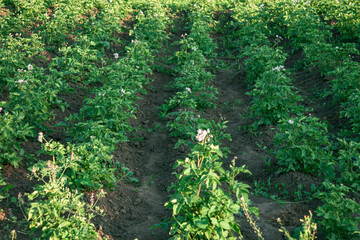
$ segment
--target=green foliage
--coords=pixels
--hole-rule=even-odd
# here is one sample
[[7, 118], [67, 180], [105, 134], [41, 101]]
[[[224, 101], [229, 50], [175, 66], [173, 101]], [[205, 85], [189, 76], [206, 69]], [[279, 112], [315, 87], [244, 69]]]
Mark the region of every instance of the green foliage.
[[64, 42], [71, 40], [82, 32], [82, 29], [86, 30], [91, 23], [90, 22], [96, 15], [95, 9], [101, 9], [104, 4], [100, 4], [99, 5], [100, 1], [96, 0], [87, 1], [83, 0], [78, 1], [74, 0], [69, 0], [65, 1], [59, 1], [51, 2], [49, 6], [53, 7], [52, 12], [48, 15], [48, 19], [47, 23], [43, 25], [44, 30], [42, 33], [43, 38], [47, 40], [47, 44], [58, 45]]
[[[197, 138], [200, 142], [192, 148], [188, 158], [184, 160], [178, 160], [174, 167], [182, 169], [181, 173], [175, 173], [179, 181], [169, 188], [174, 188], [174, 192], [171, 196], [171, 200], [164, 205], [173, 210], [173, 217], [171, 220], [171, 225], [170, 234], [174, 234], [174, 239], [236, 239], [235, 234], [242, 236], [235, 217], [239, 212], [242, 204], [241, 199], [248, 201], [247, 195], [249, 186], [234, 179], [236, 175], [243, 173], [250, 173], [244, 166], [240, 167], [235, 167], [235, 160], [230, 167], [231, 171], [226, 171], [222, 168], [222, 164], [219, 160], [223, 155], [218, 145], [213, 145], [211, 140], [212, 136], [206, 131], [199, 130]], [[256, 208], [250, 208], [250, 213], [257, 213]], [[234, 201], [231, 196], [233, 192], [237, 199]], [[224, 191], [221, 186], [226, 186]]]
[[255, 46], [263, 46], [265, 49], [258, 48], [262, 50], [266, 50], [266, 46], [271, 42], [268, 41], [266, 33], [267, 33], [266, 29], [263, 23], [250, 23], [251, 21], [245, 21], [242, 19], [243, 15], [239, 15], [240, 19], [236, 21], [231, 22], [230, 35], [228, 40], [229, 42], [227, 47], [234, 48], [234, 51], [242, 49], [252, 45]]
[[354, 133], [359, 134], [360, 132], [360, 121], [359, 123], [360, 115], [360, 107], [359, 109], [360, 103], [359, 97], [360, 95], [360, 89], [353, 89], [355, 90], [349, 92], [348, 100], [347, 101], [342, 103], [342, 107], [345, 109], [340, 112], [340, 117], [345, 117], [349, 119], [351, 123], [351, 127]]
[[[72, 159], [64, 166], [59, 166], [55, 163], [47, 162], [46, 166], [41, 166], [33, 167], [32, 172], [34, 177], [45, 184], [34, 187], [34, 191], [27, 196], [31, 202], [27, 213], [27, 217], [30, 222], [30, 228], [32, 233], [37, 232], [41, 232], [41, 239], [97, 239], [97, 233], [94, 225], [90, 221], [94, 216], [95, 212], [101, 213], [100, 209], [95, 204], [93, 199], [90, 204], [86, 204], [82, 201], [83, 195], [77, 191], [70, 190], [66, 185], [67, 179], [64, 174], [68, 166], [72, 165]], [[104, 193], [101, 191], [99, 198], [104, 196]]]
[[[51, 156], [55, 159], [57, 166], [67, 169], [65, 174], [68, 178], [68, 184], [73, 188], [100, 189], [104, 184], [112, 186], [119, 180], [115, 175], [117, 168], [112, 161], [111, 151], [112, 149], [102, 143], [99, 139], [93, 138], [91, 142], [87, 142], [77, 145], [70, 144], [66, 147], [60, 143], [52, 141], [47, 142], [44, 138], [45, 143], [42, 146], [42, 148], [39, 153], [43, 153], [47, 155]], [[46, 163], [44, 161], [40, 161], [33, 166], [41, 168], [45, 168]]]
[[[112, 187], [125, 178], [135, 181], [130, 170], [120, 163], [113, 160], [111, 154], [120, 142], [128, 141], [128, 134], [134, 129], [129, 120], [134, 117], [137, 110], [135, 102], [149, 80], [155, 56], [163, 46], [163, 40], [169, 37], [169, 11], [184, 13], [188, 21], [185, 34], [174, 45], [177, 50], [169, 67], [176, 76], [171, 86], [178, 92], [161, 109], [171, 135], [179, 138], [175, 147], [185, 143], [192, 149], [186, 160], [179, 160], [176, 166], [178, 183], [173, 185], [173, 193], [167, 206], [173, 210], [171, 232], [175, 239], [234, 239], [241, 235], [235, 216], [242, 212], [260, 239], [261, 233], [250, 215], [257, 212], [255, 208], [248, 208], [248, 186], [234, 179], [237, 174], [249, 173], [244, 166], [236, 167], [234, 162], [227, 171], [222, 166], [221, 160], [228, 153], [228, 149], [219, 147], [221, 140], [231, 138], [223, 131], [226, 123], [206, 120], [202, 111], [215, 107], [217, 90], [210, 82], [216, 78], [210, 71], [222, 51], [232, 57], [236, 56], [236, 64], [245, 62], [245, 68], [251, 91], [251, 116], [256, 119], [253, 128], [263, 124], [274, 125], [279, 123], [274, 141], [277, 147], [276, 156], [284, 171], [303, 171], [313, 174], [319, 173], [340, 185], [324, 183], [325, 191], [316, 194], [325, 204], [318, 208], [319, 222], [328, 234], [329, 239], [359, 239], [359, 205], [352, 199], [359, 189], [359, 143], [353, 139], [341, 141], [342, 149], [333, 156], [326, 126], [314, 117], [300, 117], [305, 109], [298, 104], [301, 99], [283, 67], [287, 56], [281, 47], [292, 52], [302, 50], [305, 56], [305, 66], [311, 69], [315, 68], [328, 78], [334, 102], [341, 105], [341, 116], [348, 118], [355, 136], [360, 132], [359, 77], [359, 65], [354, 59], [359, 53], [355, 45], [360, 35], [358, 12], [360, 6], [356, 1], [344, 0], [290, 1], [284, 0], [268, 1], [235, 1], [231, 0], [213, 1], [101, 0], [53, 0], [45, 1], [23, 0], [0, 0], [0, 79], [1, 95], [7, 101], [0, 104], [0, 165], [9, 163], [17, 167], [25, 154], [21, 146], [40, 130], [48, 131], [49, 120], [53, 120], [55, 107], [65, 110], [66, 104], [58, 97], [68, 89], [68, 82], [89, 89], [79, 112], [71, 115], [56, 126], [64, 126], [70, 143], [64, 145], [53, 141], [45, 143], [40, 153], [53, 157], [52, 162], [40, 161], [32, 169], [35, 177], [43, 182], [28, 197], [33, 201], [27, 214], [32, 230], [43, 238], [58, 239], [94, 239], [98, 236], [91, 221], [94, 206], [82, 202], [83, 195], [73, 189], [100, 189], [105, 186]], [[305, 219], [303, 232], [294, 237], [313, 240], [311, 217]], [[198, 129], [208, 129], [213, 135], [194, 143], [202, 136], [195, 134]], [[227, 36], [226, 40], [213, 33], [214, 29]], [[6, 189], [0, 191], [0, 200], [7, 196]], [[223, 14], [222, 25], [217, 22], [219, 14]], [[217, 42], [225, 46], [220, 52], [217, 48]], [[2, 177], [0, 185], [5, 186]], [[299, 185], [299, 199], [302, 192]]]
[[[115, 150], [117, 142], [123, 142], [127, 141], [127, 133], [132, 131], [133, 127], [127, 122], [131, 118], [135, 118], [136, 106], [134, 103], [137, 92], [142, 92], [143, 86], [149, 80], [144, 76], [152, 72], [149, 66], [153, 59], [146, 41], [133, 40], [127, 47], [127, 56], [102, 69], [103, 75], [98, 75], [103, 79], [101, 87], [93, 89], [93, 97], [85, 99], [79, 114], [73, 114], [66, 119], [66, 123], [60, 123], [66, 126], [68, 135], [72, 137], [74, 142], [89, 142], [92, 137], [99, 139], [101, 143]], [[96, 76], [93, 80], [97, 81]]]
[[251, 117], [260, 118], [252, 125], [256, 130], [260, 124], [272, 125], [277, 123], [281, 120], [288, 119], [294, 115], [301, 115], [305, 108], [296, 103], [302, 100], [301, 96], [296, 95], [295, 88], [291, 86], [291, 80], [285, 76], [282, 69], [277, 70], [273, 69], [265, 72], [256, 80], [255, 87], [252, 91], [247, 93], [249, 95], [253, 97], [250, 108], [251, 112]]
[[87, 79], [90, 73], [95, 71], [98, 69], [95, 63], [101, 56], [100, 52], [96, 48], [96, 43], [94, 42], [86, 36], [79, 36], [74, 44], [70, 46], [64, 46], [59, 49], [59, 56], [54, 58], [52, 62], [49, 67], [53, 73], [58, 77], [67, 81], [79, 81], [83, 82]]
[[[12, 188], [10, 187], [13, 185], [8, 185], [8, 187], [5, 181], [2, 176], [2, 168], [3, 168], [0, 164], [0, 188], [1, 186], [0, 191], [0, 203], [5, 199], [8, 197], [9, 197], [8, 190]], [[0, 206], [0, 213], [3, 213], [4, 212], [2, 208]]]
[[335, 240], [336, 239], [358, 239], [360, 236], [359, 222], [360, 220], [359, 213], [360, 215], [360, 206], [357, 202], [352, 199], [346, 195], [351, 192], [349, 188], [341, 184], [339, 185], [335, 185], [329, 182], [324, 182], [323, 185], [325, 190], [314, 195], [325, 203], [323, 205], [317, 208], [316, 213], [320, 217], [319, 222], [324, 228], [327, 233], [327, 239]]
[[179, 91], [161, 107], [162, 112], [161, 115], [165, 118], [170, 118], [167, 126], [171, 131], [171, 135], [184, 139], [195, 138], [194, 134], [200, 125], [207, 121], [200, 118], [200, 111], [215, 107], [215, 102], [217, 90], [208, 83], [212, 80], [214, 76], [205, 70], [208, 65], [208, 57], [215, 57], [208, 54], [216, 48], [209, 35], [210, 28], [207, 21], [212, 21], [204, 16], [203, 8], [201, 11], [192, 14], [190, 18], [191, 20], [190, 29], [191, 31], [189, 35], [184, 34], [178, 44], [181, 44], [180, 51], [176, 52], [172, 60], [177, 64], [174, 70], [180, 75], [173, 82], [172, 87]]
[[217, 46], [214, 42], [210, 35], [211, 29], [211, 25], [214, 24], [211, 13], [210, 12], [206, 12], [206, 8], [201, 7], [196, 5], [195, 10], [189, 13], [189, 18], [191, 22], [191, 31], [189, 35], [189, 38], [193, 39], [196, 43], [199, 49], [204, 56], [208, 59], [212, 59], [216, 58], [216, 52]]
[[350, 187], [356, 191], [360, 191], [360, 143], [353, 141], [348, 142], [345, 140], [338, 139], [342, 144], [343, 148], [339, 152], [338, 162], [339, 168], [339, 172], [341, 172], [340, 178], [338, 179], [339, 183], [345, 184]]
[[33, 136], [33, 127], [26, 123], [24, 124], [22, 120], [25, 118], [24, 113], [18, 113], [16, 112], [12, 114], [8, 112], [3, 113], [5, 114], [0, 114], [0, 166], [4, 164], [9, 163], [17, 168], [24, 155], [24, 151], [21, 147], [21, 141], [25, 141], [29, 137]]
[[[271, 70], [278, 66], [283, 66], [286, 58], [286, 54], [283, 54], [282, 50], [278, 48], [274, 49], [271, 47], [266, 45], [262, 46], [253, 45], [246, 48], [243, 55], [249, 58], [245, 60], [245, 64], [247, 73], [247, 80], [248, 84], [253, 84], [256, 80], [260, 78], [263, 73]], [[282, 71], [282, 69], [279, 70]]]
[[310, 6], [304, 5], [304, 7], [294, 8], [288, 7], [288, 13], [284, 17], [284, 25], [287, 26], [287, 36], [290, 40], [294, 49], [300, 49], [310, 44], [324, 43], [329, 38], [330, 32], [324, 30], [327, 26], [320, 19], [320, 18], [314, 11]]
[[307, 58], [306, 61], [310, 63], [312, 67], [313, 66], [317, 66], [320, 70], [323, 75], [329, 75], [329, 73], [338, 67], [342, 66], [343, 63], [349, 61], [351, 54], [357, 54], [360, 52], [356, 48], [356, 44], [339, 44], [335, 47], [331, 44], [324, 42], [317, 42], [317, 43], [305, 45], [304, 47], [304, 52]]
[[234, 26], [237, 29], [231, 33], [234, 36], [238, 36], [238, 39], [234, 38], [243, 46], [248, 46], [253, 44], [257, 46], [270, 44], [267, 38], [268, 32], [267, 27], [264, 23], [264, 20], [259, 17], [261, 12], [259, 8], [253, 0], [248, 2], [244, 1], [242, 2], [233, 2], [234, 6], [233, 7], [234, 11], [231, 17], [235, 20], [234, 22]]
[[0, 49], [0, 74], [2, 77], [0, 81], [0, 86], [6, 84], [6, 80], [13, 77], [17, 74], [19, 69], [23, 69], [27, 70], [27, 67], [29, 63], [29, 59], [36, 58], [44, 51], [44, 45], [40, 38], [37, 34], [33, 34], [29, 37], [25, 37], [21, 31], [17, 32], [12, 32], [6, 37], [0, 39], [0, 43], [2, 46]]
[[[10, 92], [9, 101], [4, 106], [5, 108], [23, 115], [24, 117], [22, 121], [26, 124], [37, 127], [41, 129], [43, 123], [53, 118], [53, 108], [59, 106], [64, 112], [65, 108], [65, 105], [57, 95], [61, 91], [67, 88], [66, 84], [61, 81], [49, 76], [44, 77], [43, 71], [34, 69], [35, 70], [21, 71], [12, 79], [9, 79], [7, 84]], [[27, 67], [30, 69], [34, 68], [31, 64]]]
[[359, 34], [359, 19], [356, 14], [356, 13], [360, 11], [360, 7], [359, 3], [349, 0], [344, 0], [340, 1], [334, 0], [317, 0], [312, 3], [312, 7], [316, 10], [317, 14], [322, 15], [325, 21], [329, 22], [333, 26], [335, 31], [340, 33], [338, 37], [341, 40], [345, 41], [352, 40], [358, 38]]
[[[129, 118], [134, 117], [135, 107], [133, 102], [134, 100], [131, 91], [127, 91], [123, 89], [113, 88], [108, 86], [96, 90], [96, 94], [95, 98], [87, 98], [85, 101], [86, 105], [81, 108], [80, 113], [82, 117], [81, 121], [86, 123], [91, 124], [92, 122], [100, 124], [104, 126], [111, 131], [113, 136], [122, 141], [126, 138], [126, 132], [131, 131], [131, 127], [127, 121]], [[77, 133], [78, 129], [74, 129], [74, 135], [80, 135], [84, 134], [87, 130]]]
[[196, 116], [194, 112], [190, 111], [175, 111], [168, 114], [170, 118], [174, 117], [173, 121], [169, 121], [166, 125], [169, 129], [171, 131], [170, 135], [176, 137], [182, 138], [183, 139], [187, 139], [195, 136], [193, 135], [195, 134], [191, 134], [192, 132], [196, 132], [197, 126], [200, 119]]
[[358, 63], [351, 61], [345, 61], [337, 68], [334, 71], [329, 73], [332, 77], [333, 75], [335, 79], [331, 81], [331, 92], [333, 96], [335, 103], [340, 103], [344, 102], [346, 103], [351, 95], [350, 93], [355, 89], [360, 89], [360, 82], [357, 80], [360, 79], [360, 66]]
[[148, 42], [149, 46], [153, 49], [159, 50], [163, 45], [163, 41], [168, 37], [165, 31], [164, 31], [167, 25], [169, 20], [164, 8], [160, 2], [156, 1], [150, 1], [149, 5], [145, 11], [140, 10], [136, 17], [136, 25], [132, 31], [137, 38], [142, 40]]
[[[78, 114], [74, 114], [68, 117], [65, 123], [58, 124], [66, 126], [67, 132], [72, 139], [75, 145], [70, 145], [65, 149], [60, 147], [60, 152], [50, 152], [46, 148], [47, 154], [56, 155], [61, 163], [64, 156], [68, 158], [72, 153], [76, 156], [66, 173], [69, 177], [70, 185], [83, 188], [98, 189], [106, 185], [111, 187], [118, 183], [121, 179], [129, 179], [133, 181], [137, 180], [131, 176], [132, 172], [121, 164], [117, 164], [112, 161], [111, 153], [115, 150], [117, 142], [123, 142], [127, 141], [127, 134], [133, 130], [133, 127], [129, 124], [128, 120], [135, 117], [136, 106], [133, 102], [137, 99], [136, 92], [143, 92], [143, 85], [149, 82], [145, 75], [151, 73], [150, 65], [153, 59], [148, 43], [144, 36], [135, 36], [139, 39], [132, 40], [130, 44], [126, 47], [127, 55], [119, 59], [119, 53], [114, 53], [114, 61], [111, 65], [101, 68], [101, 74], [93, 74], [90, 71], [90, 81], [101, 82], [102, 85], [93, 89], [91, 98], [89, 97], [84, 100], [84, 104]], [[51, 150], [53, 146], [46, 146]], [[143, 21], [148, 21], [144, 17]], [[103, 79], [99, 81], [98, 77]]]
[[285, 167], [284, 171], [297, 171], [297, 170], [311, 173], [320, 172], [324, 173], [328, 177], [332, 177], [333, 171], [331, 164], [332, 156], [331, 147], [332, 145], [327, 136], [327, 128], [325, 124], [320, 122], [318, 118], [305, 116], [301, 117], [297, 117], [286, 120], [282, 120], [278, 127], [278, 132], [274, 138], [274, 144], [279, 147], [275, 154], [279, 164]]
[[191, 88], [187, 88], [183, 90], [185, 91], [180, 92], [182, 91], [177, 92], [168, 102], [167, 105], [168, 105], [168, 109], [173, 109], [176, 107], [184, 108], [185, 109], [189, 108], [192, 109], [196, 109], [197, 105], [195, 99], [191, 96], [192, 94], [192, 90]]
[[[176, 71], [180, 76], [175, 79], [172, 86], [179, 90], [167, 103], [161, 106], [162, 116], [168, 120], [167, 126], [170, 130], [172, 135], [180, 138], [175, 148], [182, 144], [187, 144], [191, 149], [189, 157], [184, 160], [178, 160], [173, 168], [179, 169], [176, 174], [178, 181], [170, 187], [174, 192], [171, 196], [171, 200], [166, 203], [167, 207], [173, 210], [173, 215], [170, 221], [171, 226], [170, 233], [174, 239], [235, 239], [241, 233], [235, 216], [243, 209], [244, 215], [252, 222], [255, 229], [261, 234], [250, 214], [257, 213], [256, 208], [249, 208], [247, 204], [248, 200], [247, 194], [249, 186], [234, 179], [237, 175], [243, 173], [251, 173], [243, 167], [235, 167], [235, 160], [228, 171], [224, 170], [220, 160], [229, 150], [219, 148], [220, 141], [225, 138], [229, 139], [230, 135], [223, 132], [226, 122], [217, 123], [201, 118], [199, 111], [214, 106], [212, 102], [215, 97], [216, 89], [211, 86], [207, 87], [208, 82], [212, 79], [212, 75], [205, 71], [208, 59], [214, 57], [212, 52], [215, 48], [209, 35], [210, 29], [208, 23], [212, 21], [204, 17], [201, 7], [201, 11], [192, 13], [190, 17], [190, 35], [182, 35], [180, 51], [176, 52], [173, 60], [176, 64]], [[199, 141], [198, 145], [188, 139]], [[232, 200], [232, 195], [236, 195], [236, 200]]]

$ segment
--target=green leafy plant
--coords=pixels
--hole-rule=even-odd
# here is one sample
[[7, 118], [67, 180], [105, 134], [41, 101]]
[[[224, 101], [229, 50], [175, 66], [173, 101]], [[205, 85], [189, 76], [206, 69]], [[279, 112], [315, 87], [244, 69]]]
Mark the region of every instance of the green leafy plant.
[[360, 124], [358, 120], [360, 117], [360, 108], [359, 110], [360, 102], [359, 98], [360, 94], [360, 89], [355, 89], [350, 92], [349, 93], [348, 100], [342, 104], [343, 109], [340, 113], [340, 117], [345, 117], [349, 119], [351, 123], [351, 127], [354, 133], [359, 134], [360, 132]]
[[[0, 112], [0, 165], [4, 164], [9, 163], [16, 167], [18, 167], [24, 155], [24, 151], [21, 147], [21, 141], [25, 141], [29, 137], [33, 136], [33, 127], [28, 124], [23, 122], [25, 117], [24, 113], [13, 112], [13, 114], [6, 112], [3, 114]], [[0, 107], [1, 111], [6, 111], [1, 108], [3, 107]]]
[[360, 191], [360, 143], [353, 141], [349, 142], [345, 140], [339, 139], [343, 147], [339, 152], [338, 163], [339, 168], [339, 172], [341, 172], [341, 175], [337, 182], [347, 185], [356, 191]]
[[274, 144], [279, 147], [275, 154], [279, 164], [284, 166], [286, 171], [296, 171], [298, 170], [311, 173], [319, 171], [323, 173], [328, 177], [332, 177], [333, 173], [333, 167], [331, 166], [332, 158], [332, 154], [331, 147], [332, 145], [327, 136], [327, 128], [325, 124], [320, 122], [318, 118], [310, 116], [305, 116], [301, 117], [297, 117], [286, 120], [282, 120], [278, 126], [278, 132], [274, 138]]
[[310, 63], [313, 66], [317, 66], [320, 70], [323, 75], [327, 75], [335, 69], [343, 64], [343, 62], [349, 61], [350, 54], [357, 54], [359, 53], [356, 48], [355, 44], [339, 44], [335, 48], [332, 44], [324, 42], [320, 42], [318, 43], [310, 44], [304, 46], [304, 52], [307, 58], [306, 61]]
[[196, 42], [200, 50], [205, 57], [209, 59], [216, 57], [216, 51], [217, 47], [213, 40], [209, 34], [211, 31], [211, 26], [214, 22], [211, 15], [210, 11], [206, 13], [206, 8], [196, 6], [197, 9], [189, 14], [189, 18], [192, 23], [191, 26], [192, 31], [189, 36], [193, 38]]
[[34, 188], [35, 191], [29, 194], [28, 197], [31, 202], [28, 210], [27, 217], [30, 223], [30, 228], [32, 233], [37, 233], [41, 234], [41, 238], [54, 239], [97, 239], [97, 233], [94, 225], [89, 221], [94, 217], [94, 213], [101, 213], [101, 209], [95, 205], [98, 200], [106, 194], [102, 191], [95, 202], [93, 194], [88, 205], [82, 201], [83, 195], [77, 191], [70, 190], [66, 185], [67, 179], [64, 174], [68, 166], [72, 164], [70, 159], [67, 166], [59, 167], [56, 163], [49, 160], [45, 166], [37, 166], [32, 168], [32, 175], [38, 180], [43, 182], [43, 185], [39, 185]]
[[[0, 173], [0, 203], [9, 196], [8, 190], [9, 191], [12, 187], [12, 185], [7, 185], [5, 181], [2, 176], [1, 171]], [[0, 206], [0, 215], [2, 220], [4, 220], [4, 212], [2, 208]], [[2, 169], [3, 168], [0, 164], [0, 172]]]
[[360, 219], [359, 215], [360, 211], [360, 205], [355, 201], [348, 196], [351, 192], [349, 188], [341, 184], [340, 185], [336, 185], [329, 182], [324, 182], [323, 185], [325, 189], [322, 191], [315, 194], [315, 196], [325, 203], [323, 205], [317, 208], [316, 212], [319, 217], [322, 217], [317, 222], [324, 228], [327, 233], [327, 239], [358, 239], [360, 235], [359, 223]]
[[[169, 188], [175, 190], [171, 196], [171, 200], [164, 205], [173, 210], [173, 216], [171, 220], [171, 225], [170, 234], [174, 235], [174, 239], [212, 239], [217, 238], [236, 239], [234, 233], [242, 235], [234, 216], [239, 213], [242, 206], [249, 201], [247, 195], [249, 186], [236, 180], [235, 177], [239, 174], [246, 173], [250, 173], [244, 166], [240, 167], [235, 167], [235, 159], [230, 167], [231, 171], [226, 171], [222, 168], [222, 164], [219, 160], [223, 155], [219, 147], [211, 143], [211, 136], [209, 131], [199, 129], [197, 137], [198, 143], [192, 149], [189, 157], [184, 160], [178, 160], [174, 167], [182, 169], [181, 173], [175, 173], [178, 179], [177, 183]], [[246, 208], [249, 213], [257, 213], [256, 208]], [[237, 196], [235, 202], [231, 196], [232, 192]], [[227, 186], [225, 191], [219, 186]]]
[[283, 66], [286, 58], [286, 56], [279, 47], [275, 49], [271, 47], [266, 45], [260, 46], [255, 45], [251, 45], [245, 49], [244, 56], [249, 58], [245, 60], [245, 64], [247, 73], [247, 80], [248, 84], [252, 84], [265, 72], [273, 69], [279, 66]]
[[51, 76], [43, 77], [43, 70], [36, 71], [30, 63], [27, 71], [21, 71], [12, 79], [8, 81], [8, 85], [10, 92], [9, 101], [4, 104], [4, 108], [23, 115], [22, 124], [29, 124], [40, 129], [43, 128], [43, 123], [53, 118], [54, 117], [53, 110], [54, 107], [60, 107], [64, 112], [66, 105], [58, 96], [58, 92], [68, 89], [67, 85]]
[[19, 32], [10, 32], [7, 37], [1, 37], [0, 42], [3, 47], [0, 48], [0, 55], [2, 56], [0, 59], [0, 75], [3, 77], [0, 81], [0, 85], [6, 85], [7, 79], [13, 78], [17, 74], [19, 69], [26, 69], [29, 63], [29, 59], [39, 58], [44, 49], [44, 44], [38, 34], [34, 33], [29, 37], [22, 36], [20, 29]]
[[[251, 111], [251, 117], [260, 118], [252, 125], [256, 130], [260, 124], [272, 125], [277, 123], [283, 119], [289, 119], [290, 116], [299, 115], [304, 111], [304, 107], [296, 103], [302, 99], [300, 95], [296, 95], [295, 88], [291, 86], [291, 80], [284, 75], [279, 66], [279, 70], [274, 69], [263, 73], [260, 78], [256, 81], [254, 90], [246, 94], [253, 96], [250, 109]], [[287, 98], [287, 102], [283, 100]]]
[[294, 8], [290, 7], [287, 8], [287, 13], [284, 17], [284, 25], [287, 26], [287, 37], [292, 41], [292, 47], [296, 49], [300, 49], [307, 45], [312, 44], [321, 43], [325, 43], [330, 34], [326, 29], [325, 23], [321, 21], [319, 16], [307, 5], [303, 5], [303, 7]]
[[194, 135], [190, 133], [195, 130], [198, 122], [199, 120], [195, 113], [191, 111], [175, 111], [173, 112], [168, 114], [169, 117], [175, 116], [174, 117], [173, 121], [169, 121], [166, 125], [168, 127], [171, 132], [170, 136], [179, 137], [185, 139], [190, 138], [192, 135], [194, 138]]
[[[111, 153], [113, 150], [112, 146], [106, 145], [103, 143], [102, 138], [94, 137], [90, 138], [90, 141], [79, 144], [69, 144], [65, 146], [62, 144], [51, 140], [47, 142], [42, 133], [39, 133], [39, 141], [44, 142], [42, 149], [38, 152], [51, 156], [55, 159], [58, 166], [61, 167], [66, 168], [65, 176], [68, 176], [68, 185], [73, 188], [100, 189], [105, 185], [111, 187], [115, 186], [119, 182], [125, 179], [129, 179], [132, 181], [136, 181], [136, 179], [132, 178], [132, 172], [121, 164], [114, 162], [112, 159]], [[45, 166], [43, 160], [34, 165]]]
[[164, 7], [160, 2], [156, 1], [152, 1], [144, 12], [141, 9], [136, 16], [136, 22], [137, 20], [136, 27], [132, 31], [139, 39], [143, 39], [144, 41], [148, 42], [151, 47], [158, 50], [162, 47], [163, 41], [168, 37], [164, 30], [168, 22], [168, 17], [165, 11]]
[[335, 31], [341, 33], [337, 36], [338, 40], [347, 41], [355, 39], [359, 32], [358, 23], [359, 25], [359, 20], [356, 16], [356, 12], [359, 11], [359, 5], [351, 0], [347, 0], [341, 1], [332, 0], [330, 1], [318, 1], [311, 4], [317, 14], [321, 15], [325, 21], [329, 23], [333, 26]]
[[97, 68], [98, 69], [95, 63], [100, 57], [101, 59], [101, 54], [97, 51], [96, 47], [96, 43], [92, 41], [86, 36], [79, 36], [77, 40], [73, 45], [69, 46], [64, 46], [59, 49], [59, 56], [54, 58], [52, 62], [49, 67], [52, 71], [53, 74], [66, 81], [77, 81], [84, 82], [88, 77], [91, 72], [96, 72]]
[[360, 83], [356, 80], [360, 78], [360, 65], [355, 62], [351, 61], [345, 61], [337, 68], [332, 72], [328, 73], [332, 76], [334, 76], [335, 79], [331, 81], [331, 92], [333, 95], [334, 102], [337, 103], [348, 102], [350, 94], [354, 89], [360, 88]]

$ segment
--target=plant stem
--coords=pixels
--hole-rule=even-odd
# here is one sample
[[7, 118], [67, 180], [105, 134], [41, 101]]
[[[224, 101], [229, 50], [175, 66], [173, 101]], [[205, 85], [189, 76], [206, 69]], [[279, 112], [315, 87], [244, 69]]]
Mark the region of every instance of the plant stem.
[[[200, 161], [199, 163], [198, 161], [199, 172], [200, 170], [201, 169], [204, 158], [204, 156], [203, 156]], [[201, 187], [201, 181], [199, 184], [197, 195], [198, 197], [200, 195]]]

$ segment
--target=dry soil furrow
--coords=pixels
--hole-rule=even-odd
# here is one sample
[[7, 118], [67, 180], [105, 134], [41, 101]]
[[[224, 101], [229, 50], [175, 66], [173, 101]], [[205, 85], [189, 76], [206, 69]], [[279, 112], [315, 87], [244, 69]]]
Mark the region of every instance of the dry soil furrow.
[[132, 123], [140, 129], [133, 140], [126, 143], [120, 144], [118, 149], [114, 155], [118, 159], [133, 171], [135, 176], [139, 180], [138, 184], [125, 183], [120, 183], [121, 186], [109, 195], [101, 204], [107, 207], [106, 211], [109, 216], [99, 219], [98, 225], [103, 227], [103, 232], [110, 235], [115, 239], [119, 239], [160, 240], [169, 238], [168, 231], [165, 231], [160, 228], [150, 229], [152, 225], [160, 223], [166, 218], [170, 218], [170, 213], [163, 205], [168, 199], [167, 187], [170, 185], [172, 177], [172, 167], [175, 160], [179, 157], [177, 151], [173, 149], [175, 142], [170, 137], [166, 130], [165, 122], [160, 119], [157, 108], [171, 96], [172, 92], [165, 89], [165, 85], [171, 80], [170, 76], [158, 73], [154, 73], [152, 77], [154, 81], [150, 85], [147, 90], [148, 94], [140, 97], [142, 98], [138, 103], [138, 108], [137, 119]]

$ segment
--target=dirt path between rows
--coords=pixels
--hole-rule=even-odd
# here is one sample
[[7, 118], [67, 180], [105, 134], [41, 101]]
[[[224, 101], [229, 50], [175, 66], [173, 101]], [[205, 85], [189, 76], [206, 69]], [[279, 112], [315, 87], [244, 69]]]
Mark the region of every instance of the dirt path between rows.
[[133, 125], [141, 129], [133, 136], [137, 139], [126, 143], [122, 143], [114, 154], [114, 161], [118, 160], [133, 171], [135, 177], [139, 180], [138, 184], [129, 183], [123, 182], [119, 188], [114, 191], [109, 193], [106, 198], [100, 201], [100, 207], [104, 208], [107, 216], [100, 218], [99, 216], [95, 221], [98, 226], [102, 226], [102, 231], [115, 239], [161, 240], [169, 238], [168, 232], [160, 228], [152, 229], [149, 228], [155, 224], [161, 223], [165, 218], [169, 218], [171, 213], [163, 206], [168, 199], [167, 187], [171, 185], [172, 175], [172, 167], [176, 160], [179, 156], [178, 151], [173, 149], [175, 144], [174, 139], [171, 139], [166, 131], [165, 122], [160, 119], [157, 108], [162, 104], [172, 95], [171, 91], [165, 89], [165, 85], [171, 80], [170, 76], [159, 73], [155, 73], [150, 77], [154, 80], [147, 89], [148, 94], [140, 96], [142, 98], [138, 103], [138, 108], [137, 119], [133, 121]]
[[[238, 180], [243, 182], [251, 186], [250, 193], [250, 198], [253, 203], [252, 205], [259, 209], [259, 219], [255, 220], [260, 228], [265, 239], [285, 239], [282, 233], [278, 232], [280, 227], [276, 219], [280, 217], [288, 230], [292, 231], [301, 225], [299, 220], [308, 214], [308, 210], [314, 210], [314, 203], [298, 203], [289, 201], [287, 204], [280, 204], [270, 198], [260, 194], [255, 194], [255, 189], [254, 182], [266, 182], [271, 178], [271, 186], [283, 183], [296, 189], [300, 181], [305, 185], [311, 185], [314, 179], [300, 172], [280, 174], [280, 175], [275, 174], [277, 165], [273, 155], [269, 153], [269, 149], [273, 149], [273, 141], [274, 131], [270, 129], [274, 126], [261, 126], [257, 135], [255, 135], [249, 131], [249, 125], [253, 120], [247, 117], [251, 100], [251, 97], [245, 94], [249, 91], [246, 84], [246, 71], [235, 72], [234, 70], [221, 70], [216, 73], [214, 85], [218, 90], [219, 94], [217, 104], [219, 106], [210, 113], [210, 118], [228, 121], [226, 132], [231, 135], [233, 141], [224, 141], [223, 147], [228, 147], [231, 152], [223, 164], [226, 169], [229, 166], [233, 158], [237, 156], [237, 166], [246, 165], [253, 175], [241, 175]], [[241, 217], [240, 228], [245, 240], [255, 240], [259, 239], [249, 224], [243, 217]], [[269, 196], [279, 194], [275, 188], [270, 188], [265, 193]], [[265, 159], [273, 159], [267, 165]]]

